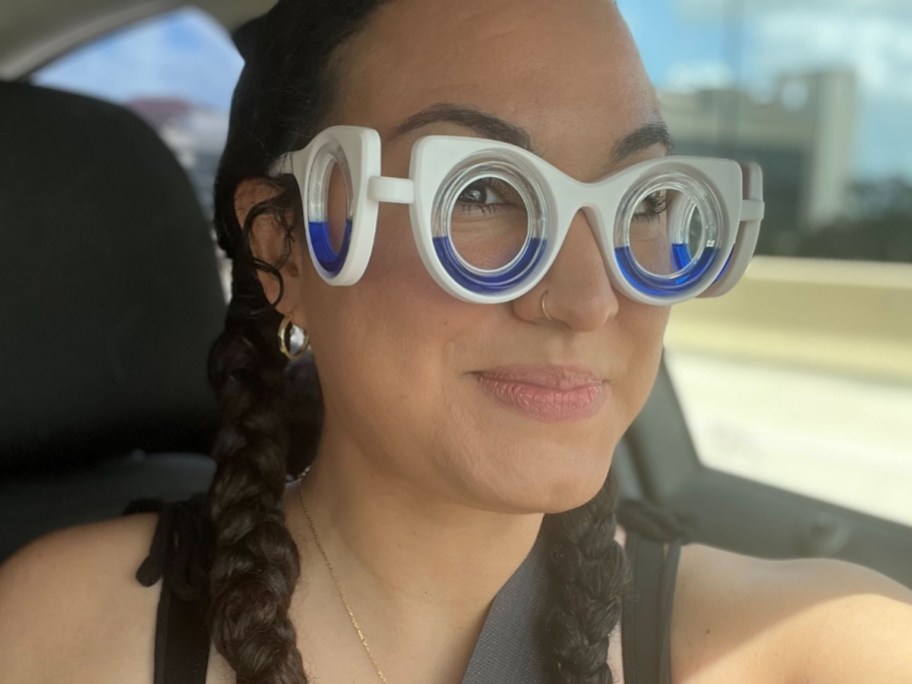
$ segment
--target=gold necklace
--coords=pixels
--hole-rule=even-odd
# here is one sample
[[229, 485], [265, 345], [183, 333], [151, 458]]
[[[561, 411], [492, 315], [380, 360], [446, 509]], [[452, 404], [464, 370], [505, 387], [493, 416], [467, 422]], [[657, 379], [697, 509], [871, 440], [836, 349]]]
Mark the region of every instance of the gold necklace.
[[[345, 596], [334, 569], [321, 543], [314, 524], [303, 498], [302, 490], [299, 484], [299, 500], [313, 536], [316, 545], [334, 582], [338, 594], [350, 618], [351, 623], [367, 655], [381, 682], [388, 684], [371, 651], [355, 616]], [[303, 480], [309, 472], [310, 466], [303, 471], [300, 479]]]

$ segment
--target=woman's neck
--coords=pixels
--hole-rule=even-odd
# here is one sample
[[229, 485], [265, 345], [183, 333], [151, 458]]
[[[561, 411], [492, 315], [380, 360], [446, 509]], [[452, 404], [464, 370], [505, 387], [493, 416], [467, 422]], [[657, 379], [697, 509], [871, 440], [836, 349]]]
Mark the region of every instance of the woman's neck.
[[[410, 659], [420, 659], [420, 653], [436, 654], [438, 668], [441, 648], [449, 652], [455, 669], [466, 666], [493, 598], [529, 554], [540, 529], [542, 514], [519, 515], [487, 511], [438, 498], [365, 470], [347, 467], [328, 458], [319, 460], [303, 480], [290, 484], [286, 493], [286, 518], [301, 551], [301, 575], [306, 587], [300, 600], [309, 605], [301, 613], [344, 611], [335, 586], [337, 580], [372, 649], [379, 654], [410, 654]], [[303, 496], [318, 536], [335, 572], [336, 581], [329, 573], [304, 516], [299, 494]]]
[[[318, 457], [307, 476], [286, 488], [285, 506], [287, 525], [301, 552], [301, 591], [295, 591], [290, 614], [298, 628], [304, 652], [344, 653], [364, 665], [354, 681], [369, 675], [369, 666], [336, 589], [340, 588], [389, 682], [458, 682], [468, 663], [493, 599], [530, 553], [541, 526], [542, 514], [508, 514], [471, 506], [419, 488], [371, 468], [365, 461], [352, 462], [336, 452]], [[303, 510], [300, 494], [336, 576], [333, 580], [317, 547]], [[343, 681], [350, 673], [334, 671], [327, 681]]]
[[[295, 500], [288, 515], [303, 520], [303, 511], [296, 491], [300, 489], [321, 541], [342, 582], [369, 587], [385, 596], [390, 603], [419, 604], [431, 610], [463, 610], [471, 606], [485, 608], [529, 553], [538, 534], [543, 516], [539, 514], [519, 515], [487, 511], [452, 502], [436, 500], [424, 493], [410, 492], [407, 488], [371, 478], [370, 483], [352, 482], [352, 476], [340, 478], [333, 472], [318, 465], [302, 481], [289, 487], [295, 489]], [[305, 537], [313, 536], [305, 529]]]

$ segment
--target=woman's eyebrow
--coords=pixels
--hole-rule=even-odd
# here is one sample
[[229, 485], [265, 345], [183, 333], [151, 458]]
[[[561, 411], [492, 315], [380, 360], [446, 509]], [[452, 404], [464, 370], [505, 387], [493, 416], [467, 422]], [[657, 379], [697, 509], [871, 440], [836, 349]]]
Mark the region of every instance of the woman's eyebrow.
[[670, 133], [664, 121], [660, 119], [644, 125], [625, 136], [615, 144], [612, 153], [612, 164], [615, 164], [636, 153], [658, 144], [665, 147], [667, 154], [672, 154], [674, 146]]
[[[422, 110], [410, 116], [394, 128], [390, 139], [394, 139], [422, 127], [439, 122], [453, 123], [471, 129], [483, 137], [509, 143], [535, 153], [532, 143], [532, 137], [525, 129], [496, 116], [468, 106], [445, 103], [439, 103]], [[657, 144], [663, 145], [669, 155], [673, 152], [673, 144], [671, 136], [665, 123], [660, 119], [646, 124], [626, 135], [615, 144], [612, 150], [609, 168], [638, 152]]]
[[445, 103], [440, 103], [431, 106], [412, 115], [393, 129], [391, 140], [424, 126], [439, 122], [454, 123], [472, 129], [483, 137], [512, 144], [532, 152], [531, 135], [522, 128], [498, 117], [468, 106]]

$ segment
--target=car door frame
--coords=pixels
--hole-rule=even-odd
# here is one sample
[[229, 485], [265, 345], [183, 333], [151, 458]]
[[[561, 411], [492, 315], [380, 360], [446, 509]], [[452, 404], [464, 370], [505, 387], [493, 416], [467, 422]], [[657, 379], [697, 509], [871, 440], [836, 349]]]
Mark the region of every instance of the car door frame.
[[622, 465], [625, 494], [641, 497], [676, 515], [691, 532], [692, 541], [752, 556], [775, 559], [821, 557], [836, 558], [872, 568], [912, 588], [912, 527], [713, 469], [701, 463], [665, 361], [663, 361], [653, 390], [645, 406], [624, 437], [629, 462]]

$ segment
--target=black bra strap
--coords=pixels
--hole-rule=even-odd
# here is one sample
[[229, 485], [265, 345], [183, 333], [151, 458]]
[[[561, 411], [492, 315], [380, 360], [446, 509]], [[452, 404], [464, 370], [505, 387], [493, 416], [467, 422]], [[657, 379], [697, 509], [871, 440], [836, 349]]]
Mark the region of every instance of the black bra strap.
[[153, 684], [205, 684], [209, 656], [210, 640], [204, 614], [205, 581], [207, 564], [206, 549], [212, 546], [211, 532], [207, 527], [203, 510], [205, 499], [202, 494], [185, 501], [168, 503], [153, 499], [134, 500], [125, 510], [124, 514], [158, 511], [159, 517], [149, 554], [136, 573], [137, 581], [146, 586], [151, 586], [161, 579], [162, 583], [157, 612]]
[[197, 602], [188, 602], [180, 599], [163, 585], [157, 612], [157, 627], [155, 639], [155, 665], [154, 684], [205, 684], [208, 663], [209, 645], [209, 636]]

